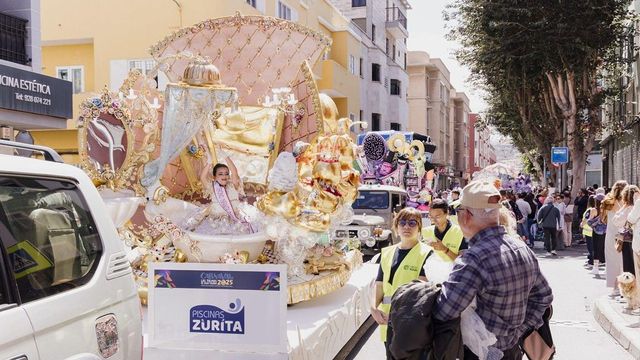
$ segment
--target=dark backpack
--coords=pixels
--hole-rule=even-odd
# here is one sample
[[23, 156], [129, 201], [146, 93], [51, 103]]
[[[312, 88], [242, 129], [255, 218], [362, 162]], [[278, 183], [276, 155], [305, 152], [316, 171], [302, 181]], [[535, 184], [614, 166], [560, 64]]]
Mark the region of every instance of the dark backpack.
[[512, 203], [510, 204], [515, 217], [517, 221], [519, 221], [523, 219], [523, 216], [519, 208], [516, 203]]

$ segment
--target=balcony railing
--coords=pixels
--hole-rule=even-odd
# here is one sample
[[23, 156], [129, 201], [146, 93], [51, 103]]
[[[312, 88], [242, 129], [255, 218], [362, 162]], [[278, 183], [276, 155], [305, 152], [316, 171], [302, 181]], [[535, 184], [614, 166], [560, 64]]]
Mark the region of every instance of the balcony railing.
[[30, 61], [27, 56], [26, 49], [26, 45], [27, 33], [26, 28], [27, 20], [1, 13], [0, 14], [0, 59], [16, 63], [27, 65]]
[[405, 28], [403, 29], [407, 29], [407, 18], [397, 6], [393, 6], [393, 7], [386, 8], [386, 22], [389, 23], [394, 22], [398, 22]]

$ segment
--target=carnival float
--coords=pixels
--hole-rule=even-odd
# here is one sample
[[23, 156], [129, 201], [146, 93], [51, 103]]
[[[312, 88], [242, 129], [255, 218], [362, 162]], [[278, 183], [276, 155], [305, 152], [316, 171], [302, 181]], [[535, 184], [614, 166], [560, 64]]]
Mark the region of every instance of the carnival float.
[[293, 22], [262, 16], [236, 16], [209, 20], [177, 31], [151, 47], [150, 52], [158, 65], [146, 75], [134, 69], [116, 92], [108, 89], [83, 101], [78, 121], [81, 164], [97, 186], [127, 247], [142, 301], [147, 299], [147, 265], [152, 262], [197, 262], [287, 264], [289, 303], [293, 304], [326, 294], [344, 285], [353, 270], [361, 264], [362, 256], [345, 241], [336, 242], [327, 234], [334, 225], [350, 222], [361, 174], [353, 165], [358, 155], [349, 130], [355, 124], [349, 118], [340, 118], [336, 106], [328, 96], [319, 93], [312, 72], [313, 66], [330, 47], [332, 41], [324, 35]]
[[374, 131], [357, 135], [356, 164], [361, 174], [361, 179], [364, 184], [375, 185], [375, 184], [399, 187], [407, 191], [407, 201], [405, 205], [424, 211], [428, 209], [427, 205], [431, 200], [434, 176], [434, 172], [427, 167], [431, 163], [436, 147], [431, 141], [430, 137], [412, 132], [388, 131]]

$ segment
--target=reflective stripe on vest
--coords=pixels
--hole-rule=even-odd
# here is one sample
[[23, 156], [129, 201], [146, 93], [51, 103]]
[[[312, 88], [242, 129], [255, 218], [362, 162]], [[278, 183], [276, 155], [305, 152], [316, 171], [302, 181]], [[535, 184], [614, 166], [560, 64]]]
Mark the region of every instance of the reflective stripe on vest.
[[[452, 223], [450, 228], [446, 233], [442, 241], [443, 245], [445, 245], [449, 250], [455, 254], [458, 254], [460, 246], [464, 237], [464, 236], [459, 226]], [[422, 230], [422, 235], [424, 240], [429, 241], [431, 238], [433, 242], [438, 239], [435, 236], [435, 224]], [[448, 262], [453, 262], [450, 257], [446, 255], [445, 251], [436, 251], [440, 258]]]
[[[400, 244], [387, 247], [382, 249], [380, 264], [383, 274], [383, 297], [388, 301], [383, 301], [377, 308], [389, 315], [390, 311], [390, 300], [398, 287], [418, 278], [423, 264], [428, 255], [431, 250], [428, 246], [422, 243], [418, 243], [408, 253], [398, 267], [394, 274], [393, 283], [389, 283], [391, 268], [394, 256]], [[380, 325], [381, 340], [385, 343], [387, 334], [387, 325]]]

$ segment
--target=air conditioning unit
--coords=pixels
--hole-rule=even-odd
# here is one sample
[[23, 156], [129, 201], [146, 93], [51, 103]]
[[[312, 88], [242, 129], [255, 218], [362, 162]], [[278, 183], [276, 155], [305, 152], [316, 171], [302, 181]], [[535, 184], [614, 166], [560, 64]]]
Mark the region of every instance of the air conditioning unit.
[[0, 139], [14, 141], [14, 131], [12, 127], [4, 126], [0, 126]]

